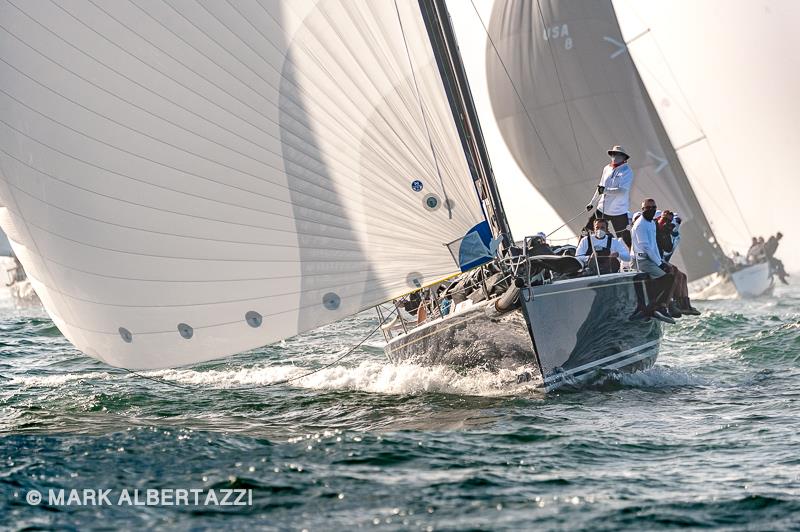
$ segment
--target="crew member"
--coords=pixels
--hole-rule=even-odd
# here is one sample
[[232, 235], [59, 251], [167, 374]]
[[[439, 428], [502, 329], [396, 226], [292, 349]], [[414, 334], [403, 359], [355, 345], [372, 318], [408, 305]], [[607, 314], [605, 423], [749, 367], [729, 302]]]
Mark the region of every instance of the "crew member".
[[608, 223], [606, 219], [594, 219], [593, 226], [594, 231], [580, 240], [575, 257], [591, 270], [596, 270], [598, 266], [600, 274], [612, 273], [620, 271], [620, 261], [630, 261], [630, 255], [628, 247], [619, 238], [615, 238], [608, 232]]
[[595, 218], [603, 218], [608, 219], [617, 236], [622, 238], [627, 246], [631, 247], [631, 239], [628, 216], [630, 191], [633, 185], [634, 175], [628, 163], [630, 157], [622, 146], [617, 145], [606, 151], [611, 158], [610, 163], [604, 167], [599, 185], [590, 203], [586, 207], [589, 212], [596, 205], [596, 210], [590, 218], [586, 226], [587, 231], [593, 231], [593, 222]]
[[755, 263], [755, 258], [759, 253], [759, 247], [758, 238], [754, 236], [752, 239], [751, 245], [747, 252], [746, 257], [746, 262], [751, 263]]
[[676, 266], [670, 262], [680, 241], [680, 227], [681, 219], [671, 211], [665, 209], [658, 218], [656, 226], [656, 237], [659, 250], [663, 260], [669, 268], [669, 272], [673, 274], [675, 278], [672, 296], [668, 306], [668, 310], [671, 317], [678, 318], [685, 314], [690, 315], [701, 315], [700, 311], [691, 306], [688, 291], [688, 277]]
[[773, 273], [777, 274], [780, 280], [784, 284], [788, 284], [785, 278], [789, 275], [785, 270], [783, 263], [778, 259], [774, 257], [776, 251], [783, 234], [779, 232], [774, 236], [770, 236], [764, 245], [764, 253], [770, 265], [770, 268]]
[[650, 297], [650, 303], [644, 308], [637, 309], [632, 318], [651, 316], [665, 322], [674, 323], [674, 319], [669, 316], [666, 307], [667, 303], [672, 297], [674, 282], [674, 276], [670, 271], [669, 264], [663, 261], [657, 245], [655, 215], [657, 209], [655, 199], [645, 199], [642, 204], [642, 214], [634, 223], [633, 228], [632, 243], [638, 270], [649, 275], [648, 290]]

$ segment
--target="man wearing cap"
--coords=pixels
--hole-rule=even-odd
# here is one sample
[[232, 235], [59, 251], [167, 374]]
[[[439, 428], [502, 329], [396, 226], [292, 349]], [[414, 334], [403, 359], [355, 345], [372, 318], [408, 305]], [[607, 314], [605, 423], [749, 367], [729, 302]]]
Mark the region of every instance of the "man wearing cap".
[[616, 145], [607, 151], [612, 160], [603, 170], [600, 182], [590, 203], [586, 205], [587, 211], [591, 211], [596, 201], [596, 210], [589, 219], [586, 227], [588, 231], [592, 231], [594, 218], [606, 218], [613, 228], [617, 236], [622, 238], [626, 245], [630, 248], [631, 244], [631, 237], [628, 225], [629, 194], [633, 184], [634, 177], [633, 172], [627, 162], [630, 157], [622, 146]]

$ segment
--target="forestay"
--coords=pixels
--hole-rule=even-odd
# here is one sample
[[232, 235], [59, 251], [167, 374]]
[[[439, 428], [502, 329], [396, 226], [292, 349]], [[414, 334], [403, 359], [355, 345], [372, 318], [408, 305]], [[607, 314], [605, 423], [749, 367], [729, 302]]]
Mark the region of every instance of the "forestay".
[[357, 312], [459, 271], [447, 245], [485, 221], [417, 3], [385, 0], [294, 1], [144, 2], [1, 3], [0, 11], [0, 201], [6, 207], [0, 220], [48, 312], [64, 335], [83, 352], [113, 365], [135, 368], [167, 367], [202, 361], [267, 344]]
[[[631, 212], [637, 211], [643, 198], [654, 197], [660, 207], [678, 211], [684, 220], [678, 262], [692, 280], [717, 271], [721, 252], [713, 241], [710, 228], [624, 44], [611, 0], [548, 1], [496, 0], [489, 25], [490, 42], [487, 46], [486, 59], [489, 91], [496, 120], [506, 142], [522, 170], [563, 219], [569, 219], [590, 199], [604, 166], [608, 163], [607, 149], [614, 144], [624, 145], [632, 157], [630, 163], [635, 173], [634, 187], [631, 193]], [[587, 219], [580, 217], [569, 225], [573, 231], [579, 231]]]

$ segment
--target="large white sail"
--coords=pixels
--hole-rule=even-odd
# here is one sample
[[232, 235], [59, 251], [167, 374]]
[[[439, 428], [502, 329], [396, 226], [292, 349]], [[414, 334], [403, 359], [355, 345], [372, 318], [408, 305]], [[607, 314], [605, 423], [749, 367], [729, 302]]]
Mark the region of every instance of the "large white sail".
[[790, 229], [796, 225], [797, 197], [800, 192], [800, 181], [797, 177], [797, 150], [800, 145], [800, 57], [800, 33], [796, 27], [800, 18], [800, 3], [793, 0], [723, 0], [652, 2], [614, 1], [621, 27], [629, 50], [659, 114], [720, 241], [728, 249], [746, 250], [753, 235], [767, 236], [781, 230], [787, 235], [781, 244], [780, 254], [794, 265], [800, 261], [800, 234]]
[[[625, 46], [610, 0], [550, 1], [496, 0], [488, 27], [491, 41], [486, 50], [489, 91], [498, 125], [518, 163], [530, 180], [564, 219], [572, 218], [591, 196], [603, 166], [609, 161], [605, 151], [613, 144], [623, 144], [632, 156], [631, 163], [636, 176], [631, 196], [631, 211], [635, 211], [644, 198], [653, 196], [661, 207], [678, 211], [684, 219], [678, 262], [692, 280], [717, 271], [721, 252], [710, 238], [709, 226]], [[587, 219], [581, 217], [570, 225], [578, 231]]]
[[0, 221], [54, 323], [81, 351], [111, 364], [131, 368], [157, 368], [197, 362], [253, 348], [341, 318], [459, 270], [447, 245], [485, 221], [417, 2], [383, 0], [265, 1], [133, 1], [104, 2], [0, 2], [0, 202], [5, 206]]

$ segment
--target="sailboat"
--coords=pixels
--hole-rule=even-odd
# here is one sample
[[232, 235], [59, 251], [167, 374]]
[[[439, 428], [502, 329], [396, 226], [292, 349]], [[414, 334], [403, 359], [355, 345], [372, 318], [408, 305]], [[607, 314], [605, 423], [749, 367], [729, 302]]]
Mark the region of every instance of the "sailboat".
[[[636, 172], [629, 211], [635, 212], [643, 199], [653, 197], [661, 207], [678, 213], [683, 222], [680, 229], [681, 243], [673, 260], [691, 281], [718, 279], [717, 272], [729, 271], [732, 263], [721, 247], [698, 199], [677, 151], [673, 145], [636, 66], [629, 54], [611, 1], [534, 1], [496, 0], [488, 26], [489, 38], [486, 54], [489, 93], [498, 125], [517, 163], [531, 182], [547, 199], [563, 219], [570, 219], [590, 197], [603, 166], [607, 163], [606, 148], [613, 144], [625, 144]], [[568, 223], [573, 232], [578, 235], [586, 220], [580, 217]]]
[[[756, 5], [742, 1], [733, 8], [727, 4], [710, 2], [699, 9], [690, 25], [702, 19], [702, 45], [682, 23], [679, 31], [674, 25], [683, 18], [685, 5], [646, 6], [624, 1], [616, 1], [627, 46], [668, 133], [706, 211], [717, 224], [717, 233], [730, 251], [749, 244], [755, 230], [771, 230], [780, 214], [793, 211], [792, 193], [796, 188], [794, 151], [799, 139], [796, 126], [798, 77], [796, 69], [787, 68], [782, 61], [768, 60], [780, 50], [796, 48], [796, 32], [789, 21], [797, 19], [797, 4], [779, 1]], [[771, 293], [775, 282], [769, 265], [765, 261], [746, 264], [736, 264], [694, 287], [700, 297], [723, 297], [727, 292], [748, 298]], [[754, 137], [769, 147], [768, 156], [761, 156], [751, 147]], [[743, 62], [757, 65], [754, 71], [740, 69]], [[677, 42], [685, 52], [677, 55], [674, 50]], [[756, 40], [745, 36], [758, 34], [765, 36]], [[687, 67], [695, 74], [691, 78], [685, 74]], [[754, 172], [763, 177], [757, 181], [752, 180]], [[766, 212], [763, 205], [774, 206]]]
[[[630, 371], [654, 364], [662, 332], [657, 322], [627, 320], [644, 297], [642, 275], [632, 272], [574, 278], [579, 262], [571, 257], [536, 256], [513, 244], [444, 1], [407, 2], [344, 0], [139, 5], [135, 2], [0, 5], [0, 204], [0, 221], [49, 315], [65, 337], [84, 353], [110, 365], [138, 370], [180, 366], [218, 358], [268, 344], [389, 302], [392, 308], [423, 292], [430, 312], [417, 311], [416, 322], [383, 314], [389, 360], [435, 362], [461, 347], [470, 350], [475, 332], [491, 330], [499, 345], [515, 345], [521, 367], [531, 366], [545, 390], [581, 380], [601, 370]], [[439, 299], [448, 299], [454, 308], [443, 313]]]
[[40, 303], [25, 273], [24, 269], [14, 254], [9, 241], [4, 233], [0, 230], [0, 267], [2, 267], [5, 273], [5, 284], [16, 303], [20, 303], [26, 305]]

